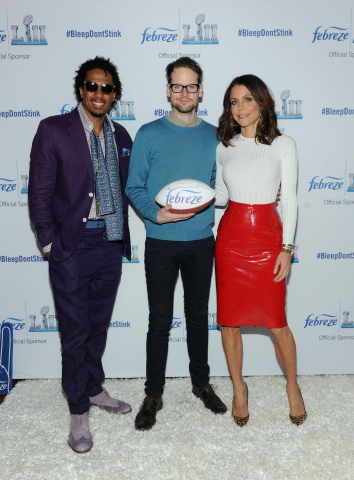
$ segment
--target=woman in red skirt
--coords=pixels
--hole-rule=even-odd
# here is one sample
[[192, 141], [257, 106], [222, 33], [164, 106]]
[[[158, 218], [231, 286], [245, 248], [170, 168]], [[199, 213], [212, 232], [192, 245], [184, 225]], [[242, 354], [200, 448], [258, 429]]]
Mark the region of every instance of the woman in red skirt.
[[[237, 425], [244, 426], [249, 419], [247, 386], [242, 377], [243, 344], [240, 330], [240, 326], [262, 326], [270, 329], [274, 342], [276, 354], [287, 376], [287, 391], [290, 408], [290, 420], [298, 426], [306, 420], [306, 412], [297, 380], [296, 365], [296, 348], [293, 336], [288, 326], [285, 311], [286, 278], [290, 270], [297, 216], [296, 184], [297, 180], [297, 155], [295, 142], [291, 138], [281, 134], [278, 129], [274, 101], [265, 83], [255, 75], [244, 75], [233, 80], [225, 93], [223, 104], [223, 113], [219, 120], [218, 133], [221, 142], [217, 149], [216, 205], [225, 205], [228, 201], [228, 207], [219, 225], [216, 246], [217, 317], [222, 329], [222, 339], [233, 384], [234, 393], [232, 415]], [[281, 185], [283, 227], [276, 208], [277, 192]]]

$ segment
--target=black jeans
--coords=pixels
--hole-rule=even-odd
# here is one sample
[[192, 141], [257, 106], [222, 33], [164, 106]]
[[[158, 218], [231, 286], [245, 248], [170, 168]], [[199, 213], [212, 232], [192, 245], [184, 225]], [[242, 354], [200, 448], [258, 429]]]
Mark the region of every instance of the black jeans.
[[150, 396], [158, 397], [163, 393], [169, 338], [173, 315], [173, 302], [174, 292], [179, 270], [180, 270], [184, 291], [184, 303], [187, 331], [187, 345], [190, 362], [189, 367], [192, 385], [201, 386], [209, 382], [208, 347], [208, 305], [213, 264], [215, 240], [212, 236], [205, 239], [193, 241], [170, 241], [147, 238], [145, 246], [145, 265], [149, 307], [149, 329], [147, 335], [147, 355], [145, 393]]

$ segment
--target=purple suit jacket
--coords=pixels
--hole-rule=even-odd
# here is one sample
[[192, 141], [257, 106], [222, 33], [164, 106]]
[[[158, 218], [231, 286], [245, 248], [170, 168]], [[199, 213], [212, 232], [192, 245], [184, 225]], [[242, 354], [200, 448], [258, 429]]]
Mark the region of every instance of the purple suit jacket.
[[[40, 244], [44, 247], [52, 243], [51, 252], [51, 258], [57, 262], [64, 261], [75, 251], [84, 231], [92, 202], [94, 187], [93, 165], [84, 129], [77, 109], [67, 114], [49, 117], [41, 121], [33, 141], [31, 153], [28, 196], [31, 221], [35, 227]], [[128, 225], [128, 201], [125, 192], [132, 141], [130, 136], [124, 127], [114, 122], [115, 132], [115, 139], [118, 150], [124, 221], [123, 255], [130, 259], [131, 255], [130, 235]]]

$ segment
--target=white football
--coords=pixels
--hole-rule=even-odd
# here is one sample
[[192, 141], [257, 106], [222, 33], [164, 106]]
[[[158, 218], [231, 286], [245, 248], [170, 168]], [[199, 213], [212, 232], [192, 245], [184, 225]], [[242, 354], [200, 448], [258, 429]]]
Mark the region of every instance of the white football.
[[206, 208], [213, 200], [215, 196], [214, 190], [208, 185], [200, 181], [191, 179], [182, 179], [173, 182], [167, 185], [156, 195], [155, 200], [162, 208], [170, 204], [172, 205], [171, 213], [196, 213]]

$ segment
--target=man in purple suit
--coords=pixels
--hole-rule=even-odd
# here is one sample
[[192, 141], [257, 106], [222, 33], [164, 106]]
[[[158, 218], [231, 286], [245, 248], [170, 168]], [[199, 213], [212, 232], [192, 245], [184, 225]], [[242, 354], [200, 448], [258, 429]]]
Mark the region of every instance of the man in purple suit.
[[91, 404], [111, 413], [127, 413], [131, 411], [130, 405], [110, 397], [101, 384], [105, 378], [102, 363], [102, 357], [106, 342], [107, 332], [121, 275], [122, 255], [130, 259], [131, 251], [128, 223], [128, 203], [125, 191], [132, 141], [127, 131], [120, 125], [111, 121], [108, 115], [114, 102], [120, 99], [122, 90], [116, 67], [108, 59], [97, 57], [83, 63], [76, 73], [74, 88], [79, 106], [69, 114], [50, 117], [40, 122], [32, 147], [30, 168], [29, 197], [30, 216], [36, 230], [38, 240], [49, 259], [49, 271], [58, 319], [62, 350], [62, 386], [67, 396], [71, 418], [69, 444], [76, 453], [83, 453], [91, 449], [93, 443], [89, 428], [88, 413]]

